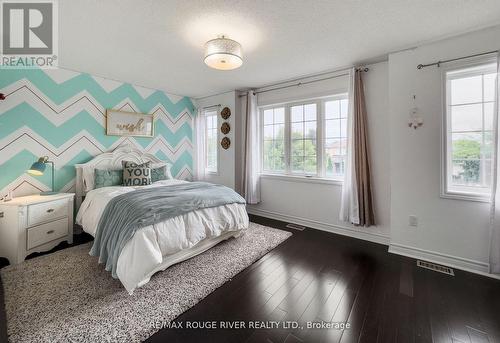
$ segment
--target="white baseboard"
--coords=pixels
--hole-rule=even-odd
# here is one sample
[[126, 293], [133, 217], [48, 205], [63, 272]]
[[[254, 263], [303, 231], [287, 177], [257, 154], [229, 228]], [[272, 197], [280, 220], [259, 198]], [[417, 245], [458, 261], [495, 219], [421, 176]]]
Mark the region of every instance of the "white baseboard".
[[345, 226], [340, 226], [299, 217], [289, 215], [271, 211], [247, 207], [248, 213], [268, 218], [301, 225], [315, 229], [321, 230], [368, 241], [381, 244], [388, 245], [390, 240], [388, 236], [375, 233], [361, 231]]
[[473, 273], [493, 278], [500, 279], [500, 275], [492, 274], [489, 273], [489, 265], [483, 262], [459, 257], [418, 248], [403, 245], [394, 243], [389, 244], [389, 252], [400, 255], [406, 256], [411, 258], [424, 260]]

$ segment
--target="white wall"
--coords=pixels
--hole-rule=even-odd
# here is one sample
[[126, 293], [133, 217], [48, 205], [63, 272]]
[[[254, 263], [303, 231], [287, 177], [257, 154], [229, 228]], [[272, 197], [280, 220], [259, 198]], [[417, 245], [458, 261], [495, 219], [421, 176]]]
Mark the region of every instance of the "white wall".
[[[390, 142], [391, 221], [391, 251], [414, 256], [419, 256], [464, 268], [487, 271], [489, 235], [488, 223], [489, 203], [445, 199], [440, 197], [442, 108], [442, 92], [441, 69], [434, 67], [416, 70], [417, 63], [426, 63], [499, 49], [500, 27], [496, 27], [393, 54], [389, 55]], [[407, 127], [409, 112], [413, 106], [412, 95], [416, 94], [416, 104], [420, 109], [425, 122], [423, 126], [416, 130]], [[418, 215], [419, 224], [418, 228], [408, 227], [408, 215]]]
[[[364, 75], [366, 99], [368, 111], [369, 139], [372, 156], [372, 165], [377, 227], [361, 228], [348, 225], [339, 221], [339, 215], [341, 191], [341, 185], [322, 182], [314, 182], [304, 179], [300, 180], [283, 178], [262, 177], [261, 184], [262, 201], [259, 205], [251, 206], [249, 212], [290, 222], [294, 222], [312, 227], [384, 243], [388, 243], [390, 231], [390, 193], [388, 169], [389, 161], [389, 138], [387, 130], [389, 124], [388, 99], [387, 62], [370, 65], [370, 71]], [[304, 86], [259, 94], [258, 99], [259, 105], [270, 104], [338, 93], [347, 92], [348, 78], [345, 76]]]
[[220, 110], [225, 107], [229, 107], [232, 114], [228, 120], [231, 130], [227, 136], [231, 141], [231, 145], [229, 149], [225, 150], [220, 145], [220, 141], [224, 136], [220, 131], [220, 126], [224, 121], [219, 114], [218, 119], [218, 125], [219, 129], [218, 133], [219, 137], [218, 152], [218, 173], [214, 174], [207, 174], [207, 181], [225, 185], [231, 188], [235, 189], [235, 148], [237, 144], [235, 141], [236, 119], [237, 114], [236, 107], [236, 92], [233, 91], [196, 100], [198, 108], [202, 108], [206, 106], [221, 104]]

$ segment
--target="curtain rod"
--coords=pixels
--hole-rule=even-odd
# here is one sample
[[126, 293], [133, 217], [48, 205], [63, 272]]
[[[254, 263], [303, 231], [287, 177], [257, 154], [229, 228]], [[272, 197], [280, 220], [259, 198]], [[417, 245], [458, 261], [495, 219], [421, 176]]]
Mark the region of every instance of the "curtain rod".
[[445, 60], [427, 64], [421, 64], [417, 65], [417, 69], [421, 70], [420, 69], [436, 65], [438, 68], [442, 64], [460, 60], [475, 57], [491, 54], [500, 52], [498, 51], [500, 50], [496, 50], [492, 51], [465, 56], [452, 59]]
[[[296, 84], [287, 85], [279, 87], [276, 87], [259, 91], [253, 91], [254, 95], [257, 94], [283, 89], [305, 85], [316, 82], [332, 79], [340, 77], [349, 75], [349, 73], [344, 73], [328, 77], [309, 81], [294, 83]], [[322, 75], [333, 73], [334, 72], [327, 72], [329, 73], [324, 73], [301, 78], [303, 79], [315, 77]], [[366, 68], [357, 68], [358, 71], [364, 72], [368, 72], [370, 68], [364, 67]], [[268, 86], [269, 87], [276, 85], [282, 84], [295, 81], [296, 80], [293, 80], [289, 81], [285, 81]], [[247, 94], [240, 94], [239, 97], [243, 97], [248, 95]], [[349, 70], [347, 69], [342, 69], [345, 70]]]
[[207, 109], [215, 107], [220, 107], [223, 105], [219, 104], [215, 104], [213, 105], [202, 107], [202, 109]]

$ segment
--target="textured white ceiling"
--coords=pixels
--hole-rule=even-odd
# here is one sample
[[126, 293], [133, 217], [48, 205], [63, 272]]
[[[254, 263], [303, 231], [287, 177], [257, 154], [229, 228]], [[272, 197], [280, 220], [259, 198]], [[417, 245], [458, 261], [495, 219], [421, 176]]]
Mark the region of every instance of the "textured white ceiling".
[[[101, 76], [168, 91], [172, 93], [197, 97], [234, 89], [259, 86], [277, 81], [337, 68], [380, 57], [392, 51], [417, 45], [423, 42], [494, 25], [500, 23], [500, 0], [238, 0], [162, 0], [59, 0], [60, 66]], [[218, 71], [210, 69], [203, 63], [203, 42], [222, 34], [240, 42], [244, 50], [244, 65], [235, 71]]]

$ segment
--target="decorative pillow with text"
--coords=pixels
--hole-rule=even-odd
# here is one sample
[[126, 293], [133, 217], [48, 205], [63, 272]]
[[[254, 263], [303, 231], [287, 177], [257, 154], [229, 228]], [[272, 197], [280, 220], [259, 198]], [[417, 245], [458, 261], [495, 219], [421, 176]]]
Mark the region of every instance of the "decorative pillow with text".
[[134, 162], [128, 161], [122, 161], [123, 171], [123, 186], [140, 186], [149, 185], [152, 183], [151, 176], [151, 162], [147, 162], [142, 164], [138, 164]]

